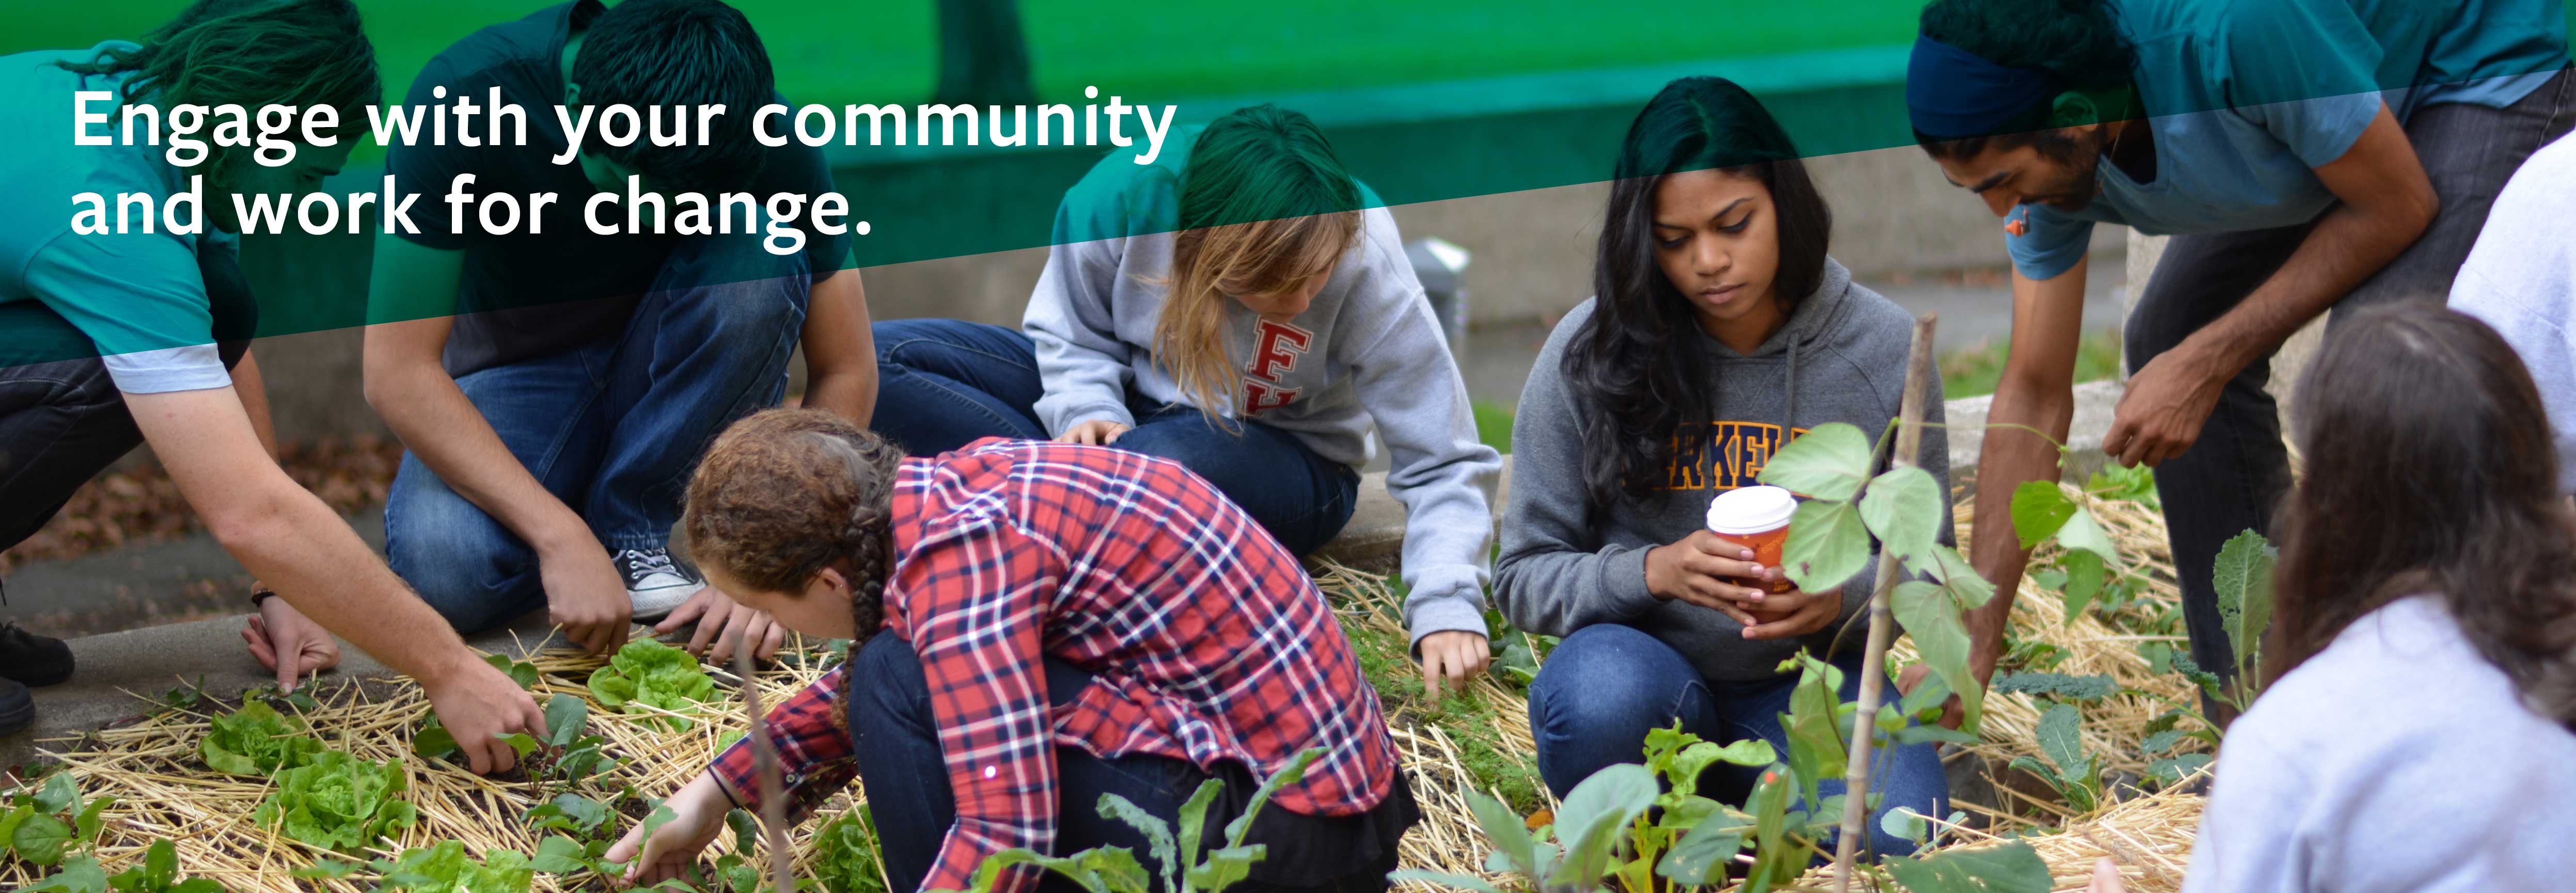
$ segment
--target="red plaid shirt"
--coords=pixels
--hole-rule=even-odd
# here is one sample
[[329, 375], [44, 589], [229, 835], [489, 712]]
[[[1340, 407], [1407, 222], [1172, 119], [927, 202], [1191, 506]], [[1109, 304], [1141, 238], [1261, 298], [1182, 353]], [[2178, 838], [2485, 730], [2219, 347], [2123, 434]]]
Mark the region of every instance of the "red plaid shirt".
[[[892, 503], [897, 564], [886, 598], [888, 627], [915, 647], [924, 667], [958, 816], [922, 889], [964, 889], [985, 857], [1012, 846], [1050, 853], [1058, 830], [1054, 746], [1075, 746], [1104, 759], [1150, 753], [1204, 767], [1232, 759], [1266, 777], [1308, 747], [1327, 752], [1272, 802], [1299, 814], [1341, 816], [1371, 810], [1387, 792], [1398, 761], [1374, 691], [1365, 681], [1326, 600], [1294, 558], [1243, 511], [1178, 464], [1110, 448], [987, 439], [933, 459], [905, 460]], [[853, 773], [850, 738], [829, 718], [840, 680], [837, 670], [772, 712], [763, 725], [780, 754], [791, 814], [800, 817], [848, 782]], [[1063, 707], [1050, 708], [1041, 655], [1053, 655], [1094, 674], [1093, 683]], [[729, 749], [710, 767], [746, 807], [757, 808], [753, 759], [744, 741]], [[1000, 889], [1024, 891], [1036, 875], [1016, 869]]]

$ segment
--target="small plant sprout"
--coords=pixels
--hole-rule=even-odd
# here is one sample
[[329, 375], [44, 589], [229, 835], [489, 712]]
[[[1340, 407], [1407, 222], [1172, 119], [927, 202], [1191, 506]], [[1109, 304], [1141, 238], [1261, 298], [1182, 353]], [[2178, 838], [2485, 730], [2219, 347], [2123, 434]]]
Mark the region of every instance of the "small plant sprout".
[[[1245, 843], [1253, 820], [1279, 788], [1302, 781], [1304, 770], [1325, 752], [1319, 748], [1302, 752], [1260, 785], [1247, 801], [1243, 813], [1224, 826], [1222, 844], [1202, 851], [1203, 842], [1216, 840], [1206, 829], [1206, 814], [1224, 788], [1221, 780], [1206, 780], [1181, 807], [1177, 836], [1172, 825], [1114, 794], [1104, 794], [1097, 805], [1100, 815], [1133, 826], [1147, 841], [1152, 854], [1166, 870], [1160, 880], [1162, 893], [1218, 893], [1248, 878], [1252, 866], [1266, 859], [1266, 846]], [[1006, 868], [1027, 865], [1055, 873], [1094, 893], [1153, 893], [1155, 879], [1130, 849], [1101, 846], [1062, 857], [1049, 857], [1019, 847], [995, 853], [978, 866], [967, 893], [991, 893]], [[1646, 797], [1652, 799], [1652, 779], [1647, 780]]]
[[71, 852], [96, 840], [103, 826], [103, 812], [115, 803], [114, 797], [104, 797], [84, 803], [74, 780], [67, 771], [56, 771], [46, 776], [41, 786], [30, 793], [23, 789], [10, 797], [7, 812], [0, 814], [0, 850], [34, 865], [51, 867], [62, 863]]

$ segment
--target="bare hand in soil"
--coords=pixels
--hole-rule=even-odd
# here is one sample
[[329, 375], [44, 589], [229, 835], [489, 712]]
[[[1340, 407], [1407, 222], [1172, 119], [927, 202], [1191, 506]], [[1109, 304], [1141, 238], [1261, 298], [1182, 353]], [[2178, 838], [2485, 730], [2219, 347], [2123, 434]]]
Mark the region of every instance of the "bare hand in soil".
[[1465, 631], [1444, 631], [1427, 635], [1418, 644], [1422, 656], [1425, 688], [1430, 695], [1437, 697], [1442, 693], [1444, 678], [1450, 690], [1463, 691], [1468, 679], [1483, 673], [1491, 660], [1491, 648], [1485, 635]]
[[[1930, 666], [1923, 664], [1916, 664], [1904, 668], [1895, 682], [1900, 697], [1909, 693], [1931, 673]], [[1948, 729], [1958, 730], [1964, 722], [1963, 706], [1959, 697], [1954, 694], [1945, 702], [1943, 715], [1937, 724]]]
[[1068, 429], [1056, 438], [1056, 442], [1090, 445], [1109, 445], [1131, 428], [1126, 425], [1108, 420], [1091, 420], [1079, 423]]
[[629, 886], [659, 884], [665, 880], [683, 877], [701, 850], [714, 841], [732, 804], [710, 774], [702, 773], [663, 803], [675, 816], [658, 828], [649, 841], [643, 838], [643, 823], [637, 822], [603, 856], [609, 862], [635, 861], [623, 880]]
[[338, 666], [340, 655], [338, 644], [331, 634], [297, 611], [282, 598], [271, 597], [263, 600], [259, 614], [249, 617], [241, 632], [253, 657], [274, 673], [281, 694], [294, 692], [301, 677]]
[[1744, 629], [1744, 638], [1759, 640], [1792, 638], [1817, 632], [1829, 626], [1839, 617], [1842, 598], [1839, 588], [1818, 593], [1798, 592], [1769, 595], [1763, 609], [1752, 612], [1752, 618], [1758, 622]]
[[782, 645], [785, 628], [777, 624], [766, 613], [743, 607], [714, 586], [706, 586], [653, 628], [657, 636], [668, 635], [694, 622], [695, 628], [686, 647], [690, 654], [704, 656], [720, 666], [730, 660], [738, 634], [756, 643], [752, 656], [763, 661], [771, 659]]
[[461, 666], [439, 681], [419, 680], [432, 708], [467, 759], [471, 771], [479, 775], [507, 772], [516, 765], [516, 753], [497, 736], [523, 732], [543, 741], [548, 737], [544, 716], [532, 697], [505, 673], [468, 653]]
[[562, 627], [568, 640], [591, 654], [610, 653], [625, 645], [630, 633], [633, 605], [624, 583], [604, 548], [592, 542], [580, 548], [539, 556], [542, 584], [547, 596], [551, 621]]
[[1764, 589], [1745, 582], [1778, 580], [1779, 570], [1754, 564], [1754, 551], [1703, 529], [1675, 543], [1649, 550], [1645, 558], [1646, 583], [1650, 593], [1664, 600], [1678, 600], [1724, 612], [1742, 624], [1751, 625], [1747, 612], [1771, 595]]

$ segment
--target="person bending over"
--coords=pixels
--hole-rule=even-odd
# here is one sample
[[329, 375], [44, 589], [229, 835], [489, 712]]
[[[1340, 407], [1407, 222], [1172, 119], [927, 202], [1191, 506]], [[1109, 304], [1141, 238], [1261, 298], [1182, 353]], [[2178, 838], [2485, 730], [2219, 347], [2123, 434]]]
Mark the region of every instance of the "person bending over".
[[[1208, 483], [1172, 461], [1096, 446], [986, 439], [934, 457], [906, 458], [890, 442], [817, 410], [769, 410], [738, 423], [717, 441], [691, 483], [684, 525], [692, 552], [718, 587], [806, 635], [853, 639], [847, 662], [771, 713], [760, 730], [780, 753], [790, 821], [803, 816], [858, 776], [871, 806], [894, 890], [964, 889], [982, 860], [1010, 846], [1063, 854], [1101, 845], [1128, 846], [1158, 869], [1134, 828], [1095, 812], [1102, 794], [1119, 793], [1151, 815], [1170, 818], [1207, 778], [1226, 782], [1207, 820], [1215, 828], [1241, 815], [1257, 783], [1309, 748], [1325, 753], [1253, 820], [1248, 841], [1268, 847], [1248, 880], [1257, 889], [1385, 890], [1400, 836], [1419, 818], [1377, 701], [1324, 597], [1285, 548]], [[654, 882], [687, 868], [736, 807], [759, 809], [750, 742], [739, 742], [667, 801], [677, 816], [647, 840], [637, 825], [606, 856], [639, 859], [630, 881]], [[1016, 868], [999, 890], [1024, 891], [1035, 875]]]

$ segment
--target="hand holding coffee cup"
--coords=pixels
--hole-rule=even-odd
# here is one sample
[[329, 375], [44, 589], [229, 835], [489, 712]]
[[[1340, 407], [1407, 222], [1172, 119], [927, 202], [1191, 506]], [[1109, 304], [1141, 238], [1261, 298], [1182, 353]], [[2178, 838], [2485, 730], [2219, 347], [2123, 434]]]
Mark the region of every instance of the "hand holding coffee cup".
[[[1721, 611], [1748, 627], [1762, 622], [1751, 613], [1776, 593], [1787, 592], [1794, 588], [1777, 569], [1779, 548], [1774, 544], [1767, 560], [1758, 544], [1731, 538], [1717, 531], [1704, 529], [1671, 544], [1649, 550], [1645, 560], [1648, 590], [1663, 600], [1679, 600]], [[1785, 539], [1786, 514], [1778, 525], [1781, 539]], [[1794, 513], [1794, 497], [1790, 497], [1790, 511]]]

